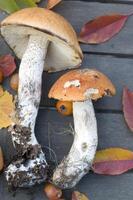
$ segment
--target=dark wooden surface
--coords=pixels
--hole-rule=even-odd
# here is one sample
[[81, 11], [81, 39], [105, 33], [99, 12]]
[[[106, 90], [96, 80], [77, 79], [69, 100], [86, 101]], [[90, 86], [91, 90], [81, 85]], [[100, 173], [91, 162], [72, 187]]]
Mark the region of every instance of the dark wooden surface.
[[[94, 103], [98, 123], [99, 141], [98, 149], [113, 147], [120, 147], [133, 150], [133, 133], [130, 132], [125, 123], [122, 111], [122, 90], [125, 85], [133, 90], [133, 16], [130, 17], [125, 26], [120, 33], [107, 42], [100, 45], [81, 45], [84, 53], [84, 59], [81, 67], [95, 68], [107, 74], [115, 85], [116, 85], [117, 93], [115, 97], [102, 99]], [[36, 125], [36, 135], [46, 154], [48, 160], [53, 159], [59, 162], [67, 153], [72, 143], [73, 138], [71, 132], [71, 127], [73, 123], [72, 117], [63, 117], [58, 113], [56, 111], [54, 107], [55, 101], [47, 98], [48, 91], [54, 82], [63, 72], [50, 74], [44, 73], [43, 75], [42, 98]], [[73, 25], [77, 33], [79, 33], [80, 29], [84, 23], [93, 18], [100, 15], [117, 12], [122, 13], [129, 13], [133, 12], [133, 0], [88, 0], [80, 1], [76, 0], [74, 1], [66, 0], [57, 6], [54, 10], [67, 18]], [[119, 176], [108, 176], [96, 175], [91, 172], [73, 189], [76, 189], [87, 194], [90, 198], [90, 200], [133, 200], [133, 194], [132, 190], [133, 180], [133, 172], [131, 171]], [[6, 182], [3, 173], [0, 177], [0, 200], [45, 200], [46, 198], [43, 194], [42, 190], [44, 184], [28, 189], [18, 190], [15, 195], [9, 192], [8, 191]], [[5, 160], [7, 165], [11, 160], [14, 152], [9, 134], [6, 129], [4, 130], [0, 130], [0, 144], [3, 148]], [[0, 38], [0, 54], [5, 54], [11, 52], [4, 42], [2, 38]], [[66, 200], [71, 200], [70, 195], [72, 191], [66, 191]], [[49, 151], [47, 147], [52, 148], [55, 152], [56, 156]], [[1, 21], [5, 16], [1, 11], [0, 16]], [[9, 80], [5, 80], [5, 88], [7, 88]]]

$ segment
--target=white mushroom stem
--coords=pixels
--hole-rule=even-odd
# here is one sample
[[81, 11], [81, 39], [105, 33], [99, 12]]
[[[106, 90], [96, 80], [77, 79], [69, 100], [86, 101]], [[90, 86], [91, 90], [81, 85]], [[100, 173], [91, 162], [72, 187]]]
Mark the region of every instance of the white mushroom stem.
[[[35, 123], [38, 110], [40, 102], [41, 93], [42, 77], [44, 66], [45, 57], [46, 55], [49, 42], [46, 38], [44, 38], [37, 36], [30, 36], [28, 45], [21, 62], [19, 70], [19, 78], [18, 99], [18, 112], [20, 123], [21, 126], [26, 127], [30, 127], [31, 131], [31, 137], [28, 143], [33, 145], [37, 143], [34, 132]], [[13, 136], [13, 140], [14, 138], [16, 143], [17, 141], [15, 136], [15, 138]], [[19, 139], [18, 141], [18, 145], [20, 143]]]
[[95, 154], [97, 146], [98, 139], [97, 138], [97, 125], [94, 111], [92, 101], [88, 100], [84, 102], [74, 102], [73, 104], [73, 108], [74, 126], [75, 130], [74, 141], [70, 151], [67, 157], [64, 158], [64, 159], [59, 166], [58, 166], [53, 175], [53, 181], [58, 187], [66, 189], [66, 188], [70, 188], [74, 187], [85, 174], [87, 174], [92, 164]]
[[19, 158], [14, 162], [8, 166], [6, 173], [6, 177], [10, 185], [17, 187], [29, 186], [43, 181], [46, 179], [47, 169], [46, 171], [47, 165], [44, 154], [41, 149], [41, 148], [36, 139], [34, 131], [35, 123], [40, 101], [41, 93], [42, 75], [44, 67], [45, 58], [49, 42], [47, 39], [36, 35], [31, 35], [33, 36], [29, 36], [29, 41], [21, 62], [19, 72], [19, 82], [18, 97], [18, 101], [16, 107], [16, 117], [17, 119], [15, 124], [11, 130], [12, 138], [14, 145], [16, 149], [19, 153]]

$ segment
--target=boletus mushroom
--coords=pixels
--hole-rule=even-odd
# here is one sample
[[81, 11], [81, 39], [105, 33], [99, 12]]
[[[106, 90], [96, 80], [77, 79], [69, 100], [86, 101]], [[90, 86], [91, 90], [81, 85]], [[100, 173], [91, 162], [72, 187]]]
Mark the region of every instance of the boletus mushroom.
[[27, 8], [16, 12], [4, 19], [1, 24], [1, 33], [7, 43], [15, 53], [17, 57], [21, 59], [21, 62], [19, 70], [19, 75], [18, 98], [16, 104], [16, 114], [12, 128], [10, 128], [13, 142], [19, 156], [16, 160], [9, 165], [6, 171], [6, 177], [9, 184], [15, 187], [27, 187], [41, 182], [45, 180], [47, 176], [47, 163], [43, 152], [35, 137], [34, 130], [36, 118], [40, 101], [42, 77], [43, 69], [47, 71], [59, 71], [68, 68], [74, 68], [80, 66], [82, 59], [82, 52], [78, 43], [76, 34], [71, 25], [61, 16], [49, 10], [41, 8]]
[[92, 164], [95, 154], [97, 146], [98, 141], [97, 134], [97, 126], [92, 100], [96, 100], [106, 95], [110, 96], [115, 94], [115, 88], [109, 79], [105, 75], [98, 71], [91, 69], [83, 69], [79, 70], [73, 70], [65, 74], [58, 79], [52, 87], [49, 93], [49, 98], [53, 98], [64, 101], [73, 101], [73, 108], [74, 130], [75, 130], [73, 143], [69, 153], [62, 161], [59, 165], [55, 170], [52, 179], [54, 184], [61, 188], [65, 189], [67, 188], [71, 188], [76, 185], [79, 181], [89, 170]]

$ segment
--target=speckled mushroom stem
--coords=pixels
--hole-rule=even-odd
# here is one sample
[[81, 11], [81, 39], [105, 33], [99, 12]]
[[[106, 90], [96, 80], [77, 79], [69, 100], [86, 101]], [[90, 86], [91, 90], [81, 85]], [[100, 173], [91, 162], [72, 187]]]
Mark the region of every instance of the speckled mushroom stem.
[[35, 183], [39, 183], [45, 180], [47, 175], [47, 165], [44, 153], [43, 153], [41, 148], [36, 139], [34, 131], [35, 123], [40, 101], [41, 93], [42, 73], [43, 73], [45, 58], [49, 42], [46, 38], [34, 35], [29, 37], [29, 40], [27, 48], [24, 54], [20, 65], [19, 74], [19, 78], [18, 99], [16, 105], [16, 116], [15, 123], [10, 130], [11, 130], [12, 140], [15, 147], [18, 152], [18, 158], [13, 162], [8, 167], [6, 171], [6, 177], [9, 184], [15, 187], [22, 187], [34, 185]]
[[91, 100], [86, 101], [82, 102], [74, 102], [73, 104], [73, 108], [74, 126], [75, 130], [74, 141], [70, 151], [67, 157], [64, 158], [64, 159], [54, 172], [53, 179], [54, 184], [63, 189], [70, 188], [74, 187], [85, 174], [87, 174], [92, 164], [95, 154], [97, 146], [98, 141], [97, 136], [97, 126], [93, 105]]

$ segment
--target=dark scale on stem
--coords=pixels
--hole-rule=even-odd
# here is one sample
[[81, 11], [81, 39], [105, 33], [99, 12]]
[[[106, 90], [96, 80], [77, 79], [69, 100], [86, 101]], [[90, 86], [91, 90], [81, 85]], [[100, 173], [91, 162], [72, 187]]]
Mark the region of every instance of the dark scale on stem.
[[[6, 174], [8, 177], [8, 183], [10, 188], [11, 186], [14, 188], [15, 188], [23, 186], [23, 187], [28, 186], [29, 182], [31, 182], [31, 185], [37, 183], [42, 182], [43, 178], [47, 176], [47, 172], [46, 163], [45, 161], [40, 162], [40, 161], [36, 159], [42, 154], [40, 145], [30, 145], [28, 148], [26, 153], [22, 156], [19, 155], [16, 160], [13, 161], [12, 164], [15, 169], [13, 173], [7, 170]], [[29, 162], [32, 162], [31, 166], [29, 166]], [[25, 170], [26, 168], [26, 172]]]
[[24, 127], [23, 127], [20, 125], [14, 125], [14, 127], [13, 125], [11, 129], [10, 127], [10, 130], [14, 143], [15, 146], [17, 151], [22, 153], [22, 154], [26, 151], [28, 147], [28, 143], [31, 139], [31, 132], [30, 128]]
[[35, 35], [30, 35], [29, 40], [27, 47], [20, 64], [19, 73], [19, 81], [18, 94], [18, 98], [16, 98], [15, 107], [15, 115], [12, 121], [16, 124], [10, 128], [10, 132], [12, 136], [12, 140], [17, 151], [17, 155], [16, 159], [10, 164], [6, 170], [6, 177], [9, 184], [15, 187], [26, 187], [31, 186], [37, 183], [43, 182], [47, 176], [47, 163], [45, 157], [45, 155], [41, 149], [41, 147], [38, 143], [35, 136], [34, 130], [36, 118], [40, 101], [42, 76], [44, 66], [44, 62], [47, 51], [47, 46], [48, 48], [49, 41], [41, 36]]

